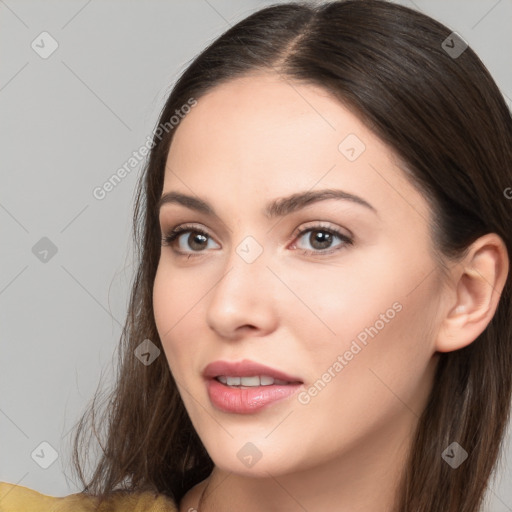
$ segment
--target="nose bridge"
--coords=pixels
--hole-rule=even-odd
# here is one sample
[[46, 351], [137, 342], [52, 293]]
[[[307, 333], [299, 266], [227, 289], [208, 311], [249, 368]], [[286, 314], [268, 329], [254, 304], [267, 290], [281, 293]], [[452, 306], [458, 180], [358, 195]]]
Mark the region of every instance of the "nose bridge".
[[207, 317], [208, 324], [224, 336], [230, 336], [241, 326], [250, 325], [259, 329], [267, 330], [271, 328], [274, 323], [275, 307], [272, 280], [276, 279], [267, 267], [268, 262], [268, 255], [261, 244], [252, 236], [246, 236], [238, 245], [233, 247], [226, 260], [223, 274], [213, 289], [208, 306]]
[[225, 272], [223, 277], [215, 288], [214, 294], [220, 296], [220, 299], [229, 301], [233, 298], [237, 298], [247, 304], [254, 302], [251, 298], [256, 296], [260, 299], [259, 295], [266, 290], [269, 291], [270, 285], [269, 278], [273, 276], [267, 267], [268, 261], [268, 256], [263, 247], [253, 236], [247, 236], [236, 246], [234, 246], [226, 260]]

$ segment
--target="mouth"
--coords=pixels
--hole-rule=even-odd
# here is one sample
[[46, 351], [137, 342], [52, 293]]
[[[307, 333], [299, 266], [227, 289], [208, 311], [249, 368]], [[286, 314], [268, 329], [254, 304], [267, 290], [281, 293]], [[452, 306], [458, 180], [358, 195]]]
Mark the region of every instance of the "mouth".
[[212, 405], [217, 409], [223, 412], [239, 414], [248, 414], [255, 413], [277, 402], [281, 402], [296, 393], [303, 383], [299, 378], [288, 375], [281, 371], [247, 360], [235, 363], [222, 361], [209, 364], [203, 372], [203, 376], [206, 380], [207, 390]]
[[243, 389], [263, 386], [284, 385], [294, 384], [294, 382], [287, 381], [271, 377], [266, 375], [256, 376], [229, 376], [221, 375], [214, 378], [219, 382], [229, 387], [234, 387]]

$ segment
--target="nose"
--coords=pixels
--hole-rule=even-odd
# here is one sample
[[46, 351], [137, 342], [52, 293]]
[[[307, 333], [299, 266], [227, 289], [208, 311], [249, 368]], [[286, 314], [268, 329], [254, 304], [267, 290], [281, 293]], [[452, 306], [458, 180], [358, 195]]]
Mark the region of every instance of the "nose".
[[225, 271], [223, 275], [213, 288], [210, 295], [210, 301], [207, 307], [206, 319], [208, 326], [221, 337], [230, 340], [235, 340], [248, 334], [255, 336], [264, 336], [276, 329], [278, 321], [278, 298], [276, 286], [278, 281], [273, 273], [267, 267], [267, 261], [263, 254], [255, 261], [248, 263], [234, 251], [225, 267]]

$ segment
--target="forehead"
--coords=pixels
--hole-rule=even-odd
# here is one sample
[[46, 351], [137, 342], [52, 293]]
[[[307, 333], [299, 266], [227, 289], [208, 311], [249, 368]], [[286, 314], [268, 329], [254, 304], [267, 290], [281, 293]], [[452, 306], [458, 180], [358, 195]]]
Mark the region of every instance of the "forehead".
[[177, 148], [190, 151], [194, 149], [197, 157], [198, 144], [205, 145], [211, 154], [222, 154], [227, 159], [238, 151], [240, 158], [248, 159], [267, 156], [274, 152], [274, 158], [282, 155], [283, 159], [301, 161], [304, 156], [319, 152], [314, 150], [320, 142], [324, 150], [329, 148], [337, 154], [342, 135], [355, 132], [368, 140], [369, 133], [364, 124], [327, 91], [317, 86], [297, 83], [269, 73], [260, 73], [234, 79], [218, 86], [199, 99], [198, 104], [182, 121], [176, 132], [171, 152], [175, 153]]
[[176, 129], [167, 160], [164, 190], [175, 189], [189, 194], [191, 190], [214, 198], [216, 194], [232, 192], [250, 202], [257, 192], [269, 196], [289, 195], [299, 190], [318, 188], [340, 188], [366, 198], [373, 204], [382, 208], [402, 208], [401, 215], [412, 208], [426, 220], [429, 215], [427, 203], [398, 166], [394, 153], [353, 113], [330, 93], [321, 87], [284, 79], [270, 73], [258, 73], [229, 81], [216, 87], [198, 99], [198, 103], [180, 123]]

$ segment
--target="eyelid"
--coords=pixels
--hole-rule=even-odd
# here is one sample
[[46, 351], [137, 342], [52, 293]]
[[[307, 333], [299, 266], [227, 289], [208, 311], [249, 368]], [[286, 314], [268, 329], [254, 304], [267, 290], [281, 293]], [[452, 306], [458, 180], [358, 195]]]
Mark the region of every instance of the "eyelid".
[[355, 238], [352, 232], [346, 228], [335, 225], [328, 221], [323, 221], [317, 220], [315, 221], [310, 221], [300, 224], [293, 232], [291, 236], [291, 240], [293, 240], [298, 236], [309, 230], [320, 229], [324, 229], [328, 231], [336, 232], [340, 235], [350, 239]]

